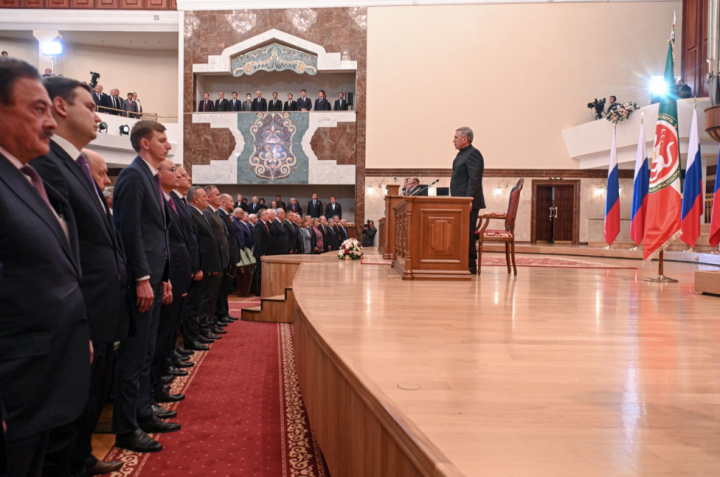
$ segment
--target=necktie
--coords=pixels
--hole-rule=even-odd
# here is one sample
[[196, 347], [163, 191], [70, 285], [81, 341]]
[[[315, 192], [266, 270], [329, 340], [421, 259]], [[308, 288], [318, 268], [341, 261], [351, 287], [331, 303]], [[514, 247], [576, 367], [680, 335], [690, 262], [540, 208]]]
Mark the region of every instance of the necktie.
[[31, 179], [31, 183], [48, 206], [52, 209], [52, 207], [44, 187], [44, 185], [39, 175], [35, 170], [35, 169], [28, 165], [26, 165], [21, 168], [21, 172]]
[[93, 178], [90, 170], [88, 161], [87, 156], [83, 153], [81, 153], [77, 160], [77, 162], [80, 166], [85, 176], [88, 180], [92, 189], [95, 193], [99, 200], [99, 195], [96, 186], [96, 184]]
[[184, 197], [182, 197], [181, 200], [185, 205], [187, 205], [186, 198]]
[[169, 196], [168, 201], [172, 208], [175, 212], [177, 215], [178, 211], [176, 207], [176, 206], [172, 197], [170, 197]]

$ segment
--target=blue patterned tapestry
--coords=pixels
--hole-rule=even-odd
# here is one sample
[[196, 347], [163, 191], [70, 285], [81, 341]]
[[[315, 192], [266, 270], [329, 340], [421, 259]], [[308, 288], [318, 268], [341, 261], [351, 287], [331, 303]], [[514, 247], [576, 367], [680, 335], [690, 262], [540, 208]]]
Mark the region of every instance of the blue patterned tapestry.
[[232, 59], [232, 72], [234, 76], [251, 75], [258, 71], [277, 71], [290, 70], [300, 74], [316, 75], [318, 71], [317, 68], [317, 56], [306, 53], [300, 51], [277, 43], [273, 43], [256, 50], [249, 52]]

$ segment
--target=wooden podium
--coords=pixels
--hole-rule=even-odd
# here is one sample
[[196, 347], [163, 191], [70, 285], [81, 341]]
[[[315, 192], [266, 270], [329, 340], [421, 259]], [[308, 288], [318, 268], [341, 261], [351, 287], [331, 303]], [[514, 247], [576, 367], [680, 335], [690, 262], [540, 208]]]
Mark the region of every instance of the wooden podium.
[[469, 259], [470, 221], [472, 198], [468, 197], [404, 197], [393, 207], [392, 221], [388, 220], [386, 227], [388, 236], [394, 235], [393, 258], [393, 267], [401, 275], [403, 280], [472, 280], [468, 264]]
[[379, 243], [381, 251], [385, 260], [393, 260], [393, 254], [395, 242], [395, 212], [393, 207], [402, 201], [405, 197], [399, 195], [399, 185], [387, 185], [387, 193], [385, 197], [386, 210], [385, 217], [385, 221], [384, 225], [380, 231], [380, 239]]

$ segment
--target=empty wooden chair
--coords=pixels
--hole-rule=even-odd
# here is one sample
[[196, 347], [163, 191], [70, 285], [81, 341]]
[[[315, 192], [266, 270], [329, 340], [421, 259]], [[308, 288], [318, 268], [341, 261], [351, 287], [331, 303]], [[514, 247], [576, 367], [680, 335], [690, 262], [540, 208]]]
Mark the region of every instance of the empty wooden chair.
[[[482, 255], [483, 244], [487, 242], [500, 242], [505, 244], [505, 250], [508, 272], [509, 274], [511, 270], [510, 266], [512, 258], [512, 267], [515, 276], [517, 273], [515, 255], [515, 235], [514, 231], [521, 192], [524, 184], [524, 179], [520, 179], [510, 192], [509, 205], [506, 213], [496, 213], [484, 214], [478, 217], [478, 225], [475, 233], [478, 243], [478, 273], [481, 269]], [[491, 220], [504, 220], [505, 224], [504, 229], [488, 229]]]

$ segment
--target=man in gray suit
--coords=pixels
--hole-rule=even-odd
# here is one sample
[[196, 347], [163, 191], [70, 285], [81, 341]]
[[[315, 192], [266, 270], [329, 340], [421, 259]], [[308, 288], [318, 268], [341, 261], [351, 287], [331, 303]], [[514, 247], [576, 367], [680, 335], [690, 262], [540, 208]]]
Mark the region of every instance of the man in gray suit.
[[473, 199], [470, 222], [469, 271], [473, 274], [477, 274], [477, 253], [475, 245], [475, 231], [479, 210], [485, 208], [485, 204], [482, 183], [484, 168], [484, 160], [480, 152], [472, 146], [474, 134], [470, 128], [462, 127], [456, 130], [453, 140], [455, 147], [459, 151], [453, 163], [453, 169], [450, 186], [451, 195], [461, 197], [472, 197]]
[[253, 106], [252, 98], [250, 93], [246, 93], [246, 100], [243, 102], [241, 111], [242, 110], [244, 112], [248, 112], [252, 111], [252, 104]]
[[125, 112], [125, 116], [132, 118], [139, 118], [138, 111], [139, 113], [138, 104], [133, 98], [133, 93], [127, 93], [127, 99], [123, 101], [123, 106], [122, 108]]

